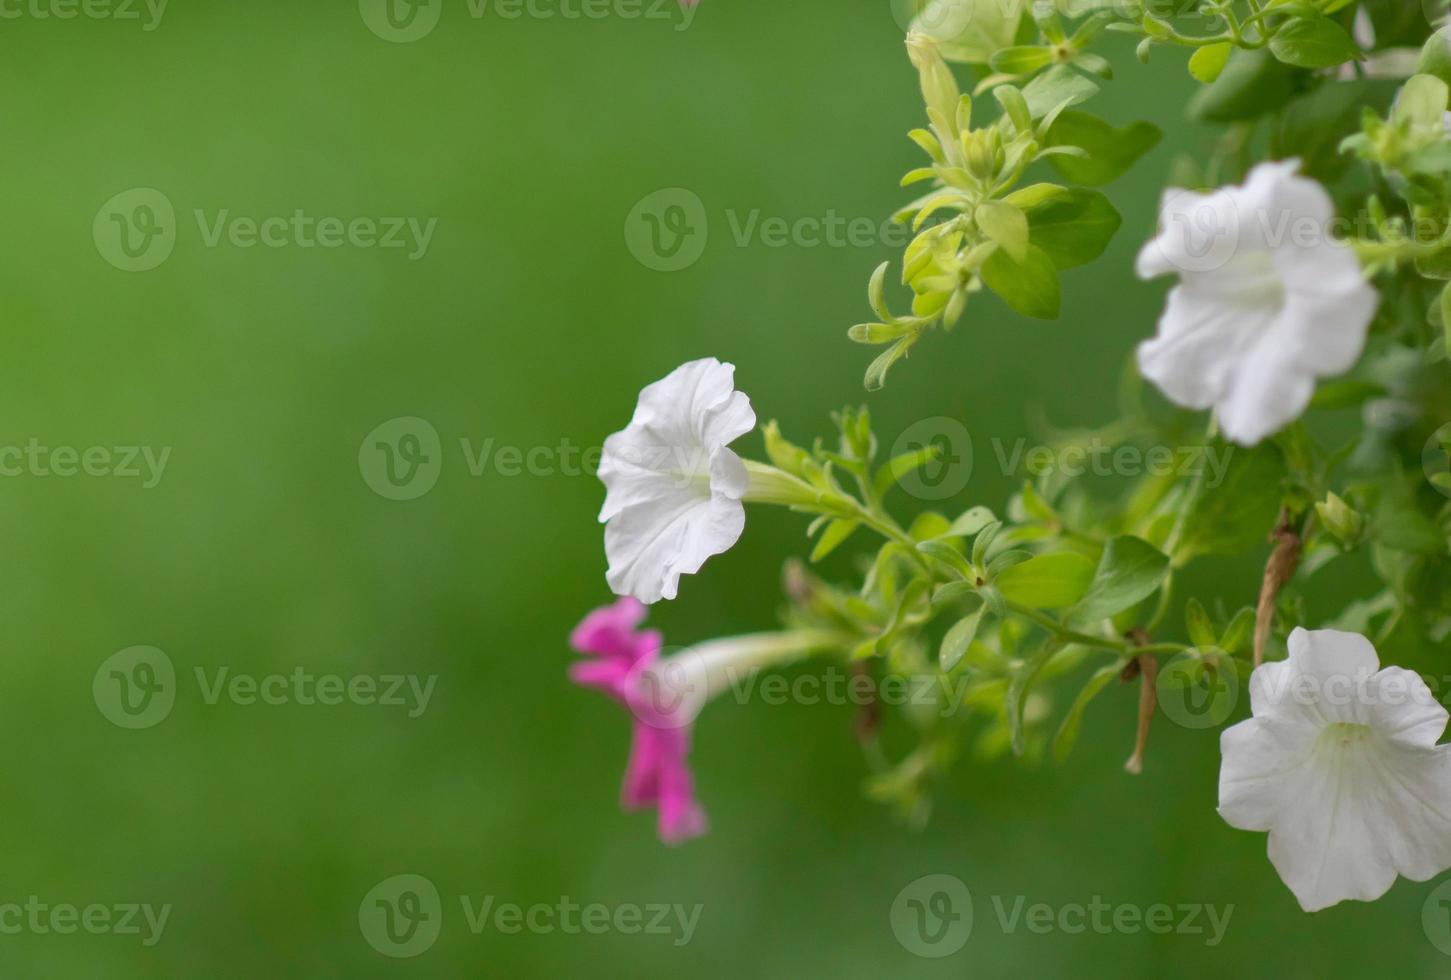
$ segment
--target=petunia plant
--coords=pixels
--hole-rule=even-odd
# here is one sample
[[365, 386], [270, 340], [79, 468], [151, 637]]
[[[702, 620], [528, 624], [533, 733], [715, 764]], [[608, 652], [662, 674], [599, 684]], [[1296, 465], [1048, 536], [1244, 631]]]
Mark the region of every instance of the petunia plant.
[[[849, 328], [850, 340], [881, 348], [865, 371], [869, 391], [912, 384], [910, 351], [928, 343], [942, 359], [962, 352], [946, 331], [973, 331], [984, 291], [1029, 318], [1061, 316], [1060, 278], [1101, 259], [1123, 222], [1100, 188], [1123, 177], [1160, 139], [1151, 120], [1117, 128], [1090, 109], [1115, 72], [1098, 48], [1115, 35], [1133, 36], [1140, 59], [1178, 58], [1199, 85], [1188, 112], [1221, 132], [1209, 151], [1180, 158], [1135, 266], [1099, 273], [1171, 282], [1162, 314], [1127, 360], [1119, 420], [1058, 436], [1057, 452], [1183, 446], [1225, 461], [1221, 472], [1151, 469], [1109, 500], [1064, 468], [1029, 472], [1008, 502], [955, 499], [941, 510], [909, 511], [895, 488], [938, 457], [931, 445], [886, 458], [864, 407], [834, 414], [835, 436], [798, 444], [768, 422], [755, 460], [745, 438], [758, 422], [728, 363], [694, 360], [643, 389], [629, 425], [606, 441], [602, 465], [607, 583], [623, 599], [588, 616], [572, 640], [585, 659], [572, 676], [630, 708], [635, 732], [624, 802], [658, 807], [662, 839], [678, 843], [706, 828], [686, 758], [698, 711], [742, 676], [811, 657], [843, 664], [873, 685], [897, 679], [922, 694], [903, 712], [916, 741], [904, 751], [881, 735], [880, 710], [868, 705], [859, 724], [870, 794], [916, 825], [929, 818], [934, 788], [964, 756], [1068, 757], [1097, 697], [1117, 682], [1138, 685], [1139, 713], [1125, 769], [1151, 770], [1150, 728], [1172, 696], [1204, 705], [1221, 734], [1220, 813], [1231, 827], [1267, 833], [1270, 862], [1306, 911], [1382, 896], [1399, 876], [1422, 882], [1451, 868], [1451, 745], [1439, 745], [1449, 719], [1430, 682], [1451, 655], [1451, 36], [1434, 4], [1389, 0], [932, 0], [919, 6], [905, 45], [925, 102], [925, 123], [908, 134], [926, 158], [901, 180], [916, 196], [896, 214], [916, 232], [896, 269], [877, 267], [866, 290], [874, 319]], [[705, 642], [663, 658], [659, 635], [638, 631], [645, 604], [675, 597], [680, 582], [744, 533], [748, 506], [784, 506], [804, 516], [811, 545], [782, 575], [788, 608], [782, 630]], [[1255, 555], [1263, 572], [1228, 591], [1247, 597], [1237, 609], [1184, 593], [1184, 569], [1209, 556]], [[1362, 583], [1361, 599], [1329, 621], [1310, 621], [1305, 600], [1336, 563]], [[840, 548], [861, 553], [855, 580], [830, 580], [811, 567]], [[1219, 694], [1246, 688], [1250, 717], [1231, 725], [1234, 703]]]

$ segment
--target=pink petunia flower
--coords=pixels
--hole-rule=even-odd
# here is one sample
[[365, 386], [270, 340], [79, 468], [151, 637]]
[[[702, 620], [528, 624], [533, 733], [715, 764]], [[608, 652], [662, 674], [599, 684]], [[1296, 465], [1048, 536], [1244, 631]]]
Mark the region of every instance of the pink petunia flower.
[[632, 711], [634, 726], [631, 752], [624, 779], [621, 804], [629, 811], [654, 806], [658, 812], [658, 833], [663, 842], [674, 845], [705, 833], [706, 815], [694, 797], [693, 778], [688, 765], [693, 713], [680, 710], [687, 705], [659, 706], [657, 686], [641, 682], [659, 659], [662, 641], [659, 631], [638, 629], [646, 614], [643, 604], [631, 597], [622, 597], [612, 605], [592, 611], [571, 634], [570, 643], [573, 648], [591, 658], [571, 665], [569, 676], [576, 683], [601, 690]]

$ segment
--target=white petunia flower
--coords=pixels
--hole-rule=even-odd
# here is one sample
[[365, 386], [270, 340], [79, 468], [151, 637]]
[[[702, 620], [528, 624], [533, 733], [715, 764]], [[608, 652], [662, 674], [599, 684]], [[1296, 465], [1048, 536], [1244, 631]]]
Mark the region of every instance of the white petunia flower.
[[1313, 396], [1316, 378], [1347, 372], [1360, 356], [1379, 301], [1352, 250], [1330, 237], [1335, 207], [1320, 184], [1297, 174], [1298, 161], [1260, 164], [1243, 184], [1206, 194], [1170, 189], [1161, 204], [1160, 234], [1141, 251], [1136, 270], [1145, 279], [1177, 272], [1181, 283], [1170, 292], [1156, 337], [1138, 347], [1140, 371], [1178, 405], [1193, 409], [1213, 409], [1227, 438], [1251, 446], [1298, 418]]
[[647, 603], [676, 598], [679, 576], [697, 572], [709, 557], [724, 552], [737, 541], [744, 528], [743, 498], [750, 484], [746, 466], [727, 444], [756, 427], [756, 419], [747, 395], [734, 390], [734, 366], [709, 358], [689, 362], [642, 390], [630, 426], [606, 439], [598, 474], [608, 490], [599, 519], [605, 523], [605, 549], [609, 564], [607, 580], [613, 591]]
[[1398, 875], [1425, 882], [1451, 866], [1451, 745], [1437, 746], [1449, 715], [1417, 674], [1397, 667], [1380, 668], [1378, 656], [1368, 639], [1351, 632], [1295, 630], [1289, 638], [1289, 659], [1257, 667], [1250, 681], [1253, 717], [1223, 732], [1218, 812], [1232, 827], [1269, 832], [1268, 856], [1305, 911], [1316, 911], [1346, 900], [1372, 901], [1387, 893]]

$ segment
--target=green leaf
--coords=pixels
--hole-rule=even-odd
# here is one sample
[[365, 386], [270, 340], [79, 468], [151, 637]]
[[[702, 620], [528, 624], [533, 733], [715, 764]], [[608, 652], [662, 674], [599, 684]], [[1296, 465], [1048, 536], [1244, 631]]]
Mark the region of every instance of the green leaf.
[[913, 335], [908, 335], [898, 340], [874, 359], [867, 369], [864, 380], [865, 386], [868, 390], [879, 390], [884, 386], [887, 373], [894, 364], [906, 354], [917, 338]]
[[[1203, 488], [1186, 519], [1184, 534], [1171, 558], [1178, 567], [1194, 557], [1215, 554], [1237, 554], [1265, 544], [1277, 516], [1281, 501], [1281, 481], [1286, 471], [1281, 454], [1270, 444], [1262, 444], [1251, 451], [1219, 442], [1208, 448], [1215, 452], [1229, 454], [1222, 481], [1215, 485], [1212, 468]], [[1211, 465], [1207, 459], [1202, 465]]]
[[1392, 115], [1396, 121], [1429, 129], [1433, 129], [1441, 124], [1447, 107], [1448, 97], [1448, 84], [1433, 75], [1421, 74], [1413, 77], [1406, 82]]
[[1381, 385], [1368, 381], [1357, 379], [1339, 379], [1322, 384], [1312, 399], [1309, 407], [1313, 410], [1325, 410], [1358, 407], [1370, 399], [1384, 396], [1387, 390]]
[[1315, 15], [1296, 18], [1283, 25], [1270, 40], [1269, 48], [1280, 61], [1300, 68], [1319, 69], [1336, 66], [1360, 58], [1361, 52], [1346, 30], [1333, 21], [1322, 16]]
[[877, 472], [873, 488], [879, 496], [884, 494], [905, 476], [937, 458], [943, 452], [938, 445], [928, 445], [919, 449], [905, 453], [893, 458]]
[[966, 653], [974, 639], [981, 621], [985, 606], [979, 598], [977, 607], [973, 612], [961, 619], [948, 631], [943, 640], [939, 652], [939, 666], [944, 672], [951, 671], [961, 660]]
[[1017, 667], [1011, 677], [1006, 697], [1006, 714], [1014, 753], [1021, 756], [1025, 749], [1024, 718], [1023, 711], [1031, 683], [1062, 646], [1058, 642], [1049, 640], [1038, 651], [1023, 660]]
[[1024, 262], [1016, 262], [1006, 250], [999, 249], [985, 262], [980, 272], [983, 282], [997, 294], [1012, 309], [1026, 316], [1041, 319], [1057, 319], [1061, 306], [1061, 291], [1054, 262], [1042, 248], [1031, 244], [1027, 247]]
[[1127, 661], [1121, 661], [1101, 668], [1093, 674], [1074, 700], [1054, 739], [1053, 750], [1054, 759], [1061, 763], [1069, 757], [1078, 738], [1084, 713], [1090, 702], [1121, 674]]
[[1065, 270], [1091, 262], [1101, 256], [1121, 224], [1121, 217], [1105, 195], [1099, 192], [1083, 188], [1075, 188], [1065, 197], [1057, 199], [1031, 213], [1028, 218], [1030, 242], [1045, 253], [1056, 269]]
[[1441, 28], [1428, 39], [1423, 47], [1418, 68], [1419, 73], [1434, 75], [1451, 85], [1451, 25]]
[[1202, 651], [1216, 647], [1216, 635], [1208, 614], [1198, 599], [1192, 597], [1186, 605], [1185, 615], [1187, 632], [1191, 643]]
[[1445, 345], [1448, 353], [1451, 353], [1451, 286], [1448, 286], [1441, 294], [1440, 299]]
[[988, 201], [978, 206], [974, 213], [974, 218], [982, 232], [991, 240], [998, 243], [1017, 263], [1025, 262], [1029, 239], [1029, 226], [1027, 216], [1018, 208], [1003, 201]]
[[1230, 56], [1235, 49], [1235, 45], [1229, 41], [1200, 47], [1190, 59], [1188, 66], [1191, 75], [1197, 80], [1206, 84], [1214, 82], [1223, 71]]
[[950, 527], [943, 537], [956, 537], [965, 538], [974, 536], [989, 524], [994, 522], [995, 518], [991, 510], [985, 507], [980, 506], [969, 509], [953, 521]]
[[983, 527], [976, 536], [973, 543], [971, 563], [975, 566], [982, 567], [986, 562], [987, 555], [992, 544], [1002, 527], [1002, 522], [994, 520]]
[[1071, 620], [1086, 623], [1101, 621], [1135, 605], [1155, 592], [1161, 585], [1169, 569], [1169, 557], [1147, 542], [1133, 536], [1116, 536], [1107, 542], [1096, 572], [1087, 592], [1071, 614]]
[[1340, 152], [1339, 144], [1344, 134], [1359, 130], [1364, 109], [1387, 110], [1399, 86], [1398, 82], [1388, 79], [1351, 79], [1326, 81], [1289, 103], [1279, 119], [1279, 129], [1275, 143], [1278, 153], [1287, 157], [1292, 155], [1303, 160], [1303, 172], [1329, 181], [1337, 177], [1353, 163], [1352, 158]]
[[1058, 65], [1037, 76], [1023, 88], [1022, 93], [1027, 103], [1029, 112], [1033, 119], [1040, 119], [1064, 105], [1074, 105], [1087, 100], [1099, 92], [1100, 86], [1092, 80], [1064, 65]]
[[1091, 560], [1077, 552], [1060, 552], [1037, 556], [1006, 570], [992, 582], [1007, 600], [1035, 609], [1056, 609], [1073, 605], [1084, 595], [1094, 576], [1095, 569]]
[[1065, 156], [1050, 157], [1051, 165], [1067, 180], [1073, 183], [1094, 186], [1107, 184], [1123, 174], [1141, 157], [1155, 147], [1163, 136], [1158, 127], [1148, 122], [1136, 122], [1120, 129], [1089, 113], [1069, 110], [1063, 113], [1055, 120], [1046, 137], [1047, 146], [1079, 146], [1088, 152], [1088, 159]]
[[932, 540], [919, 543], [916, 547], [918, 551], [950, 567], [965, 580], [972, 580], [976, 574], [975, 570], [964, 555], [946, 541], [938, 540]]
[[978, 599], [975, 583], [966, 581], [953, 581], [938, 587], [934, 592], [930, 601], [933, 606], [942, 606], [971, 596]]
[[827, 527], [819, 539], [810, 556], [810, 562], [815, 563], [823, 559], [843, 543], [859, 526], [859, 521], [844, 519], [834, 519]]
[[1280, 109], [1296, 94], [1297, 88], [1294, 69], [1278, 61], [1266, 51], [1237, 49], [1230, 57], [1223, 71], [1215, 82], [1196, 93], [1189, 106], [1190, 116], [1201, 121], [1227, 123], [1256, 118]]
[[1245, 607], [1240, 610], [1226, 628], [1218, 644], [1220, 648], [1227, 653], [1232, 654], [1236, 653], [1243, 648], [1250, 637], [1255, 621], [1255, 613], [1253, 608]]
[[1021, 188], [1002, 199], [1006, 202], [1024, 211], [1031, 211], [1057, 199], [1067, 196], [1068, 188], [1053, 183], [1038, 183]]
[[996, 52], [990, 60], [990, 65], [994, 71], [1010, 75], [1019, 75], [1033, 72], [1049, 64], [1053, 58], [1051, 49], [1039, 46], [1012, 46]]

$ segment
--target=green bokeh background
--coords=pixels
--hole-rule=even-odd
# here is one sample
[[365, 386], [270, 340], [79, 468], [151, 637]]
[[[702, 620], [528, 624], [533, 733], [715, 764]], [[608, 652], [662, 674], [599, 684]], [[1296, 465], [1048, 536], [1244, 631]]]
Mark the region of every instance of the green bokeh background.
[[[157, 488], [120, 478], [9, 477], [0, 482], [7, 574], [0, 681], [3, 817], [0, 901], [173, 904], [161, 942], [111, 935], [0, 935], [0, 974], [37, 977], [1282, 976], [1440, 975], [1448, 966], [1420, 926], [1428, 886], [1400, 882], [1383, 902], [1303, 915], [1264, 857], [1264, 837], [1231, 830], [1216, 817], [1217, 737], [1159, 723], [1142, 778], [1121, 772], [1132, 740], [1135, 689], [1115, 688], [1094, 705], [1072, 764], [1031, 769], [1009, 760], [960, 766], [925, 833], [910, 834], [858, 793], [864, 773], [848, 707], [712, 705], [699, 722], [694, 763], [713, 833], [674, 851], [656, 842], [651, 816], [617, 811], [629, 727], [613, 704], [565, 683], [567, 629], [608, 595], [596, 512], [603, 490], [591, 476], [469, 474], [458, 440], [523, 447], [592, 446], [627, 420], [639, 387], [692, 357], [729, 359], [760, 413], [803, 441], [829, 430], [828, 410], [858, 401], [868, 352], [843, 337], [865, 314], [864, 281], [890, 248], [737, 246], [726, 215], [883, 217], [906, 198], [895, 179], [919, 159], [903, 132], [919, 123], [920, 99], [887, 4], [704, 2], [686, 31], [673, 19], [470, 18], [464, 0], [445, 0], [438, 28], [416, 43], [386, 43], [367, 29], [353, 0], [237, 4], [174, 0], [160, 24], [27, 16], [0, 21], [6, 355], [0, 359], [0, 445], [174, 447]], [[1172, 54], [1145, 68], [1118, 48], [1119, 77], [1096, 105], [1109, 119], [1166, 121], [1165, 144], [1110, 189], [1126, 225], [1102, 262], [1067, 275], [1062, 322], [1029, 323], [985, 298], [953, 335], [932, 335], [869, 402], [884, 439], [927, 416], [964, 419], [980, 450], [962, 504], [1002, 505], [1016, 484], [985, 447], [1032, 434], [1032, 411], [1075, 425], [1108, 421], [1124, 357], [1152, 328], [1164, 288], [1130, 275], [1174, 152], [1202, 152], [1206, 136], [1177, 121], [1192, 83]], [[799, 517], [753, 510], [744, 539], [651, 615], [676, 644], [775, 624], [780, 561], [805, 546]], [[437, 217], [431, 248], [416, 262], [399, 250], [205, 247], [192, 214], [287, 215]], [[418, 719], [398, 707], [206, 704], [192, 671], [438, 674], [433, 701]], [[1197, 936], [1004, 933], [991, 902], [1233, 903], [1229, 932], [1217, 948]], [[469, 933], [457, 896], [512, 902], [701, 903], [695, 936]], [[915, 957], [894, 940], [889, 909], [905, 884], [932, 872], [958, 876], [976, 896], [977, 927], [964, 951], [942, 961]], [[357, 908], [373, 885], [401, 872], [428, 876], [444, 896], [442, 937], [422, 957], [388, 960], [363, 941]], [[359, 477], [358, 446], [373, 427], [398, 415], [427, 418], [444, 439], [442, 479], [420, 500], [386, 501]], [[139, 643], [163, 648], [179, 671], [176, 709], [152, 729], [123, 731], [96, 710], [91, 679], [108, 655]], [[133, 186], [163, 190], [179, 215], [175, 253], [152, 272], [118, 272], [97, 253], [91, 222], [105, 201]], [[699, 262], [672, 274], [644, 268], [625, 247], [623, 221], [639, 198], [666, 186], [688, 188], [706, 204], [711, 236]], [[1251, 602], [1255, 557], [1198, 569], [1185, 591]], [[1331, 583], [1317, 599], [1327, 614], [1349, 595]]]

